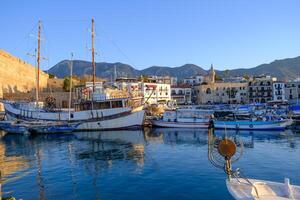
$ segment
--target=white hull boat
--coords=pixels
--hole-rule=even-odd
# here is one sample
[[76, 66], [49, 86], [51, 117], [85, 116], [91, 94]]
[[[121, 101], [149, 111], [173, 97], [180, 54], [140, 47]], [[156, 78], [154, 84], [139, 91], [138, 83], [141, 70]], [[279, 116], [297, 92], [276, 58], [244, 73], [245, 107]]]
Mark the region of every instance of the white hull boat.
[[300, 200], [300, 186], [290, 185], [289, 180], [286, 178], [284, 183], [274, 182], [262, 180], [250, 179], [247, 180], [242, 178], [230, 178], [232, 179], [227, 179], [226, 184], [229, 191], [232, 196], [237, 200], [286, 200], [290, 199], [291, 200]]
[[128, 107], [111, 108], [92, 110], [87, 110], [73, 111], [69, 113], [68, 111], [49, 112], [39, 109], [33, 108], [29, 108], [25, 106], [21, 106], [10, 102], [6, 102], [4, 103], [6, 114], [7, 121], [8, 120], [39, 121], [65, 122], [80, 123], [75, 130], [82, 130], [86, 131], [93, 130], [104, 130], [130, 128], [135, 127], [139, 127], [143, 126], [144, 120], [145, 111], [140, 107], [136, 109], [132, 109]]
[[152, 119], [151, 122], [153, 126], [161, 127], [174, 128], [208, 128], [210, 124], [210, 116], [212, 115], [212, 111], [208, 110], [192, 109], [179, 109], [175, 110], [165, 111], [162, 118], [160, 119]]

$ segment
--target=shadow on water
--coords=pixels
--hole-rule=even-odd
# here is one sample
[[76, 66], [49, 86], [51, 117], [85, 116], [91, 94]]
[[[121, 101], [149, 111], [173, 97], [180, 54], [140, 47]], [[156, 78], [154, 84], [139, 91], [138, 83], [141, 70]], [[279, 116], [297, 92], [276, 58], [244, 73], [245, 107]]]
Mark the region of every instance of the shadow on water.
[[[145, 193], [149, 192], [147, 199], [155, 198], [163, 199], [176, 192], [177, 187], [199, 187], [201, 189], [189, 188], [190, 196], [180, 196], [186, 199], [193, 199], [194, 193], [201, 193], [209, 199], [215, 198], [225, 194], [210, 194], [201, 187], [210, 180], [202, 180], [201, 177], [210, 173], [214, 181], [222, 180], [220, 187], [224, 187], [223, 174], [212, 171], [209, 167], [208, 160], [204, 160], [206, 164], [202, 163], [207, 151], [204, 147], [208, 145], [208, 131], [204, 129], [187, 129], [156, 128], [144, 130], [131, 130], [96, 132], [77, 132], [70, 134], [51, 134], [26, 136], [0, 133], [0, 168], [2, 172], [4, 183], [3, 189], [5, 194], [14, 194], [17, 198], [30, 199], [59, 199], [66, 195], [66, 199], [98, 198], [115, 199], [127, 197], [131, 199], [140, 199]], [[282, 132], [254, 131], [231, 131], [215, 130], [213, 135], [220, 137], [228, 136], [242, 141], [245, 148], [261, 151], [260, 146], [256, 148], [256, 144], [271, 145], [283, 145], [289, 149], [298, 149], [300, 141], [300, 134], [287, 130]], [[153, 190], [163, 187], [170, 188], [155, 194]], [[170, 180], [177, 181], [178, 185], [170, 185]], [[183, 173], [182, 177], [175, 175], [179, 172]], [[194, 166], [203, 166], [195, 171]], [[129, 186], [126, 191], [123, 191], [125, 185]], [[178, 147], [174, 153], [172, 146]], [[123, 194], [115, 193], [121, 189]], [[189, 168], [195, 174], [190, 174]], [[201, 157], [196, 154], [205, 155]], [[186, 180], [180, 179], [186, 177]]]

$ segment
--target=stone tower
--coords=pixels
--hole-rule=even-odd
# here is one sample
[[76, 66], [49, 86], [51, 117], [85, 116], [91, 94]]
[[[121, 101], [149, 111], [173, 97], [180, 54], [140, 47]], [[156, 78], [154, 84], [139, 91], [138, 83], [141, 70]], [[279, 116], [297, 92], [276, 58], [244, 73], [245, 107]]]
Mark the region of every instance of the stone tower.
[[215, 76], [216, 74], [212, 64], [211, 65], [211, 66], [209, 74], [211, 83], [215, 83]]

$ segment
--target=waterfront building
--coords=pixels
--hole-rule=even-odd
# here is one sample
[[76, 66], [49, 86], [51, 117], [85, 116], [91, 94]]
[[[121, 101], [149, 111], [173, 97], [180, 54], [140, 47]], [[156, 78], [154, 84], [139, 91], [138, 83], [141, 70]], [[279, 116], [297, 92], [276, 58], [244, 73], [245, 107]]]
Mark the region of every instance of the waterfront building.
[[171, 100], [171, 89], [170, 84], [160, 83], [146, 83], [142, 82], [141, 85], [141, 90], [144, 97], [144, 102], [151, 104], [166, 103]]
[[184, 104], [191, 104], [192, 102], [192, 91], [191, 86], [184, 84], [180, 84], [182, 85], [172, 86], [171, 87], [171, 96], [172, 100], [175, 100], [177, 104], [181, 105]]
[[296, 80], [288, 82], [285, 85], [285, 96], [286, 100], [287, 100], [291, 103], [299, 103], [300, 95], [300, 80]]
[[183, 83], [191, 86], [196, 85], [198, 85], [202, 83], [203, 81], [204, 83], [204, 77], [206, 76], [201, 75], [198, 75], [194, 76], [186, 78], [183, 79]]
[[231, 103], [235, 104], [246, 103], [248, 102], [247, 87], [248, 86], [247, 82], [217, 82], [215, 79], [216, 74], [214, 69], [212, 65], [210, 70], [209, 75], [204, 77], [205, 82], [199, 85], [194, 87], [197, 95], [197, 103], [200, 104], [222, 103]]
[[284, 82], [279, 81], [275, 81], [274, 83], [273, 81], [273, 89], [272, 87], [273, 93], [273, 101], [284, 101], [286, 100], [285, 95], [285, 87], [286, 83]]
[[[164, 78], [160, 79], [156, 79], [152, 77], [147, 77], [146, 82], [143, 80], [132, 79], [128, 79], [128, 81], [125, 79], [119, 79], [116, 85], [119, 90], [124, 90], [128, 92], [130, 96], [131, 97], [138, 98], [143, 98], [143, 103], [147, 102], [149, 104], [165, 103], [171, 100], [171, 94], [170, 79]], [[165, 82], [167, 83], [162, 83]]]
[[249, 89], [249, 103], [265, 103], [272, 100], [273, 98], [273, 82], [277, 81], [277, 79], [278, 78], [269, 76], [264, 75], [260, 76], [252, 77], [249, 81], [248, 85]]

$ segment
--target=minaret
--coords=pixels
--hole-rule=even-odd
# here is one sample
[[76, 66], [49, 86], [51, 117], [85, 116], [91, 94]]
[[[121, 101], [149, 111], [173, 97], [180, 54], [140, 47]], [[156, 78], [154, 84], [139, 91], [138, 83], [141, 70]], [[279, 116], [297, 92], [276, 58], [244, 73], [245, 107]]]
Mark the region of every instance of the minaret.
[[210, 73], [210, 77], [211, 83], [215, 83], [215, 75], [216, 75], [215, 71], [213, 67], [213, 64], [211, 64]]

